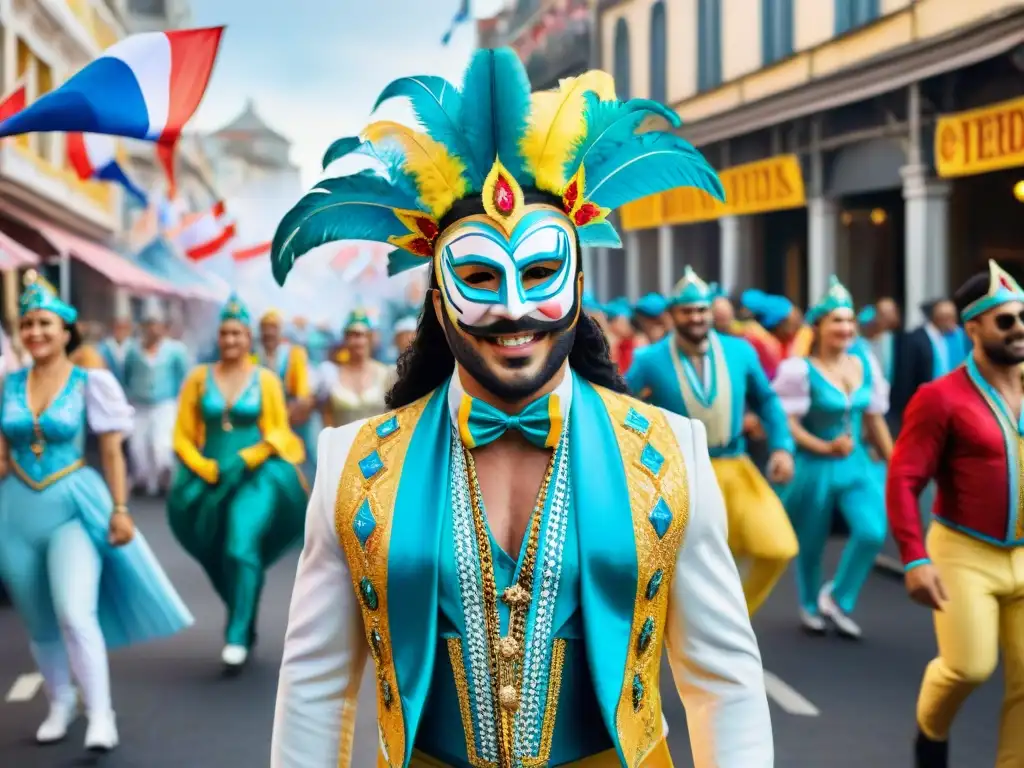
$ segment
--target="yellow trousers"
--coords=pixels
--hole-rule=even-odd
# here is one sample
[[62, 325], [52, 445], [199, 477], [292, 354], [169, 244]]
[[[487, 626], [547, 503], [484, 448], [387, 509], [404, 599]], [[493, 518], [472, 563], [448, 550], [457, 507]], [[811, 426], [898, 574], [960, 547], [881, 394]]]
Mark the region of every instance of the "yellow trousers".
[[[563, 768], [621, 768], [621, 763], [615, 750], [609, 750], [567, 765]], [[666, 741], [662, 740], [643, 759], [637, 768], [674, 768]], [[414, 750], [409, 768], [450, 768], [445, 764], [420, 752]]]
[[754, 614], [761, 606], [798, 551], [797, 539], [783, 505], [766, 480], [750, 459], [746, 455], [737, 457], [713, 458], [711, 462], [724, 498], [727, 518], [729, 546], [735, 558], [749, 560], [750, 564], [744, 579], [744, 590], [750, 615]]
[[927, 539], [928, 553], [940, 575], [949, 599], [943, 611], [933, 613], [939, 654], [926, 668], [917, 705], [917, 719], [921, 731], [932, 740], [947, 740], [954, 717], [970, 693], [989, 678], [997, 666], [999, 651], [1003, 654], [1005, 685], [996, 768], [1017, 768], [1024, 765], [1024, 548], [1006, 549], [984, 543], [936, 522], [930, 527]]

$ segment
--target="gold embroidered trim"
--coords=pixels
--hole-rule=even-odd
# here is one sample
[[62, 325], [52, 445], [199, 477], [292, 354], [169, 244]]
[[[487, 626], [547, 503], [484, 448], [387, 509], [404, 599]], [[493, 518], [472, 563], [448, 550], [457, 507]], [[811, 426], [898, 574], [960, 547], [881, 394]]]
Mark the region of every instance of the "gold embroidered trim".
[[[596, 388], [604, 402], [616, 433], [629, 491], [638, 566], [638, 578], [629, 649], [616, 716], [616, 727], [620, 745], [629, 765], [637, 767], [662, 736], [661, 702], [659, 692], [660, 665], [671, 584], [678, 554], [683, 542], [689, 515], [689, 490], [684, 456], [666, 416], [660, 409], [602, 388]], [[650, 518], [660, 498], [664, 500], [673, 516], [663, 536], [659, 538]], [[660, 473], [656, 477], [641, 461], [644, 448], [649, 443], [664, 459]], [[648, 428], [643, 435], [625, 425], [631, 408], [647, 420]], [[659, 586], [648, 599], [648, 587], [657, 576]], [[640, 696], [636, 698], [634, 679], [640, 683]], [[649, 639], [641, 646], [640, 635], [648, 632]]]
[[539, 752], [536, 758], [523, 758], [523, 765], [527, 768], [544, 768], [549, 764], [557, 715], [567, 643], [566, 639], [554, 639], [552, 649], [548, 686]]
[[[387, 758], [380, 761], [391, 766], [401, 766], [405, 760], [406, 737], [402, 703], [390, 647], [387, 592], [388, 556], [395, 500], [407, 450], [417, 424], [433, 393], [403, 408], [371, 419], [360, 428], [349, 450], [336, 492], [335, 515], [336, 532], [348, 562], [353, 586], [362, 614], [366, 641], [375, 665], [377, 681], [378, 720], [381, 739]], [[364, 501], [368, 503], [376, 525], [363, 546], [356, 535], [352, 524]], [[365, 478], [359, 463], [376, 451], [382, 466], [369, 479]], [[393, 418], [397, 420], [397, 426], [385, 439], [378, 436], [377, 428]], [[369, 587], [375, 606], [370, 606], [363, 585]]]
[[452, 667], [461, 717], [464, 731], [467, 758], [472, 768], [495, 768], [496, 763], [489, 762], [481, 758], [476, 751], [475, 730], [472, 714], [468, 681], [465, 669], [465, 662], [462, 650], [462, 640], [457, 637], [447, 638], [447, 644], [450, 661]]
[[41, 481], [36, 481], [30, 478], [20, 465], [12, 459], [11, 463], [11, 467], [17, 477], [34, 491], [41, 491], [85, 466], [84, 460], [80, 459], [60, 470], [46, 477]]
[[[970, 377], [968, 377], [991, 411], [1004, 435], [1006, 441], [1008, 454], [1012, 440], [1017, 440], [1017, 481], [1018, 485], [1017, 514], [1013, 540], [1020, 541], [1024, 536], [1024, 438], [1018, 434], [1016, 425], [1009, 422], [999, 404]], [[1008, 463], [1011, 458], [1009, 454], [1007, 458]]]

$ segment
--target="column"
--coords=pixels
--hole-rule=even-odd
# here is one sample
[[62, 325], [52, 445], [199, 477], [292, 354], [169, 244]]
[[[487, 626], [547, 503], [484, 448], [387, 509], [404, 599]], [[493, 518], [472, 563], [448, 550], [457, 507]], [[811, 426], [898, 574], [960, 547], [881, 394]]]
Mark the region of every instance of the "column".
[[631, 303], [636, 301], [639, 297], [640, 281], [640, 237], [638, 231], [626, 232], [625, 247], [625, 270], [626, 278], [625, 293], [626, 297]]
[[835, 270], [836, 245], [839, 220], [838, 207], [833, 200], [817, 197], [808, 201], [809, 236], [808, 251], [808, 301], [812, 304], [824, 296], [828, 289], [829, 279]]
[[2, 29], [2, 74], [3, 93], [8, 95], [13, 89], [18, 77], [17, 68], [17, 38], [9, 23], [5, 23]]
[[115, 287], [114, 292], [114, 307], [113, 320], [128, 319], [132, 318], [130, 295], [126, 289], [122, 287]]
[[734, 216], [727, 216], [719, 219], [720, 233], [720, 268], [719, 280], [720, 288], [725, 292], [730, 294], [737, 289], [739, 277], [739, 267], [741, 256], [742, 245], [741, 218]]
[[901, 170], [905, 203], [905, 308], [907, 327], [915, 327], [925, 320], [919, 308], [922, 303], [929, 300], [948, 296], [950, 292], [949, 276], [948, 214], [950, 191], [949, 183], [930, 177], [928, 167], [922, 164], [905, 165]]
[[674, 274], [674, 248], [673, 227], [669, 225], [662, 225], [658, 231], [658, 290], [664, 296], [668, 296], [672, 291], [676, 278]]
[[608, 271], [609, 249], [605, 247], [594, 249], [594, 260], [596, 263], [595, 282], [590, 290], [598, 301], [605, 301], [609, 298]]

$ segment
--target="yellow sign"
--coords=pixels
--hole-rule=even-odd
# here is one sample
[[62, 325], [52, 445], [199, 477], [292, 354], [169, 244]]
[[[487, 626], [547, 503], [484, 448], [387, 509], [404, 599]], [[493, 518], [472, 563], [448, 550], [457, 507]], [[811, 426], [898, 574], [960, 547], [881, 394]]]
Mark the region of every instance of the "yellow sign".
[[688, 224], [712, 220], [726, 216], [747, 215], [806, 206], [806, 199], [801, 165], [797, 155], [784, 155], [733, 167], [723, 171], [719, 175], [726, 193], [726, 203], [720, 203], [705, 192], [693, 188], [681, 187], [635, 201], [621, 208], [622, 228], [627, 231], [650, 228], [666, 225]]
[[1024, 165], [1024, 97], [987, 107], [941, 117], [936, 126], [935, 141], [935, 164], [940, 177], [954, 177], [980, 174]]

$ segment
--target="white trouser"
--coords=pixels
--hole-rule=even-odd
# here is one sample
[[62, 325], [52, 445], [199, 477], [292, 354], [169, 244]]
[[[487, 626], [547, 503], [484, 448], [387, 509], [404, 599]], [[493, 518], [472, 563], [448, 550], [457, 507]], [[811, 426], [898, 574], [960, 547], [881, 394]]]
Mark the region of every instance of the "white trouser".
[[72, 702], [76, 694], [71, 679], [72, 671], [82, 691], [87, 713], [104, 714], [112, 711], [107, 650], [97, 614], [97, 604], [102, 562], [99, 552], [82, 525], [76, 520], [63, 525], [54, 534], [48, 546], [47, 567], [54, 609], [64, 642], [33, 643], [32, 650], [51, 702]]
[[172, 472], [174, 458], [173, 445], [173, 432], [175, 425], [177, 410], [177, 402], [172, 399], [153, 405], [136, 405], [133, 431], [129, 440], [129, 450], [133, 478], [136, 484], [144, 484], [147, 492], [154, 493], [159, 492], [161, 477]]

